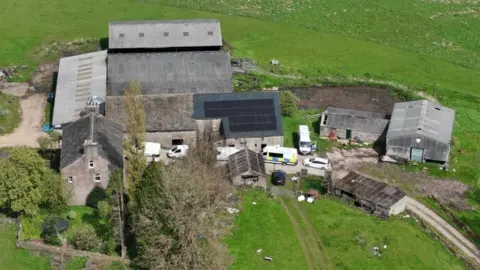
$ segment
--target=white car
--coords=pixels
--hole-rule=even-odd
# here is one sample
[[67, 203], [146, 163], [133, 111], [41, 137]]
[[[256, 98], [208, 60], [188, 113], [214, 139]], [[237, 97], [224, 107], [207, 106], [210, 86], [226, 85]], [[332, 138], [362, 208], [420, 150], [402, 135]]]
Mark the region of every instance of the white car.
[[177, 145], [173, 147], [168, 151], [167, 156], [171, 158], [180, 158], [186, 156], [189, 148], [188, 145]]
[[310, 157], [312, 158], [307, 158], [303, 161], [303, 165], [306, 167], [310, 167], [324, 170], [329, 169], [330, 169], [331, 166], [329, 160], [324, 158], [316, 157]]

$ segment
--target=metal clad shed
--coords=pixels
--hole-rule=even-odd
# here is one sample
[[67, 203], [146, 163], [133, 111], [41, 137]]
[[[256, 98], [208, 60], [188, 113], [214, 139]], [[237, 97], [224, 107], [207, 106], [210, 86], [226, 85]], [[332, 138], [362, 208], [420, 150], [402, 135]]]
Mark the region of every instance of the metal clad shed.
[[109, 49], [140, 49], [150, 48], [148, 49], [191, 47], [218, 47], [222, 46], [222, 37], [220, 28], [220, 24], [218, 20], [169, 20], [167, 21], [136, 21], [110, 22], [109, 27]]
[[65, 57], [60, 60], [56, 87], [55, 100], [52, 123], [54, 125], [63, 125], [77, 120], [81, 118], [80, 114], [85, 108], [87, 100], [92, 96], [96, 96], [105, 101], [106, 90], [107, 65], [106, 67], [107, 50], [67, 57]]
[[369, 112], [348, 109], [329, 107], [322, 115], [320, 123], [320, 135], [326, 137], [330, 135], [330, 132], [334, 132], [336, 136], [346, 140], [357, 136], [364, 141], [375, 141], [384, 133], [389, 122], [389, 116], [383, 113]]
[[387, 134], [387, 150], [386, 155], [403, 159], [423, 162], [424, 161], [447, 162], [450, 151], [450, 146], [454, 125], [455, 111], [439, 104], [428, 100], [417, 100], [419, 101], [404, 102], [395, 104]]
[[395, 215], [405, 210], [406, 193], [397, 188], [388, 186], [386, 183], [374, 180], [370, 177], [361, 174], [357, 172], [351, 172], [343, 178], [338, 180], [333, 184], [337, 195], [347, 196], [353, 199], [366, 209], [381, 216]]
[[266, 174], [267, 176], [264, 160], [261, 153], [250, 150], [245, 148], [235, 153], [230, 155], [228, 158], [227, 166], [233, 183], [236, 185], [252, 184], [266, 188]]
[[141, 84], [143, 95], [174, 94], [199, 93], [212, 93], [233, 92], [232, 79], [230, 67], [230, 56], [228, 52], [217, 51], [219, 52], [189, 52], [167, 53], [121, 53], [108, 55], [108, 96], [122, 96], [128, 87], [131, 80], [138, 80]]

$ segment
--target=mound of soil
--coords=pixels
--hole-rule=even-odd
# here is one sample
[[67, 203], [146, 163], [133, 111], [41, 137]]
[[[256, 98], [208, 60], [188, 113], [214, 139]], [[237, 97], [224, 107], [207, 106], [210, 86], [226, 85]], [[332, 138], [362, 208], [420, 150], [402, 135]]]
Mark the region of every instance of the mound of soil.
[[329, 107], [336, 107], [356, 110], [385, 113], [388, 114], [392, 113], [394, 103], [401, 101], [399, 97], [391, 96], [388, 90], [368, 87], [317, 87], [313, 88], [294, 88], [290, 89], [296, 96], [300, 98], [299, 107], [306, 109], [326, 109]]

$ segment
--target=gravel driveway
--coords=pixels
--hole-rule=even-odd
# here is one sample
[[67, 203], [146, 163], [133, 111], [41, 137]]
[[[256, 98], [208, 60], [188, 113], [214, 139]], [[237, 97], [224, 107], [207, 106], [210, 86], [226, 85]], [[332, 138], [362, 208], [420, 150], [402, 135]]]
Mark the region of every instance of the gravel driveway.
[[11, 133], [0, 137], [0, 147], [7, 147], [20, 146], [24, 145], [30, 147], [38, 147], [37, 139], [45, 134], [41, 131], [41, 126], [43, 121], [46, 102], [45, 94], [35, 94], [24, 98], [20, 101], [22, 113], [22, 120], [19, 126]]

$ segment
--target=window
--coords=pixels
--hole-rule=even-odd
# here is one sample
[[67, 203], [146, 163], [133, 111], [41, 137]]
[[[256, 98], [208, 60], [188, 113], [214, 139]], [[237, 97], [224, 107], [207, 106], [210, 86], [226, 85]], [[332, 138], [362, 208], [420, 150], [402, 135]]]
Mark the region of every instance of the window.
[[94, 182], [100, 182], [101, 180], [100, 174], [98, 173], [97, 172], [94, 176]]
[[440, 111], [441, 109], [437, 107], [435, 107], [435, 111], [436, 110]]
[[120, 33], [119, 36], [121, 38], [123, 38], [124, 37], [124, 33]]
[[189, 33], [187, 32], [183, 32], [183, 36], [187, 37], [188, 35], [189, 37]]
[[208, 31], [208, 35], [211, 36], [213, 36], [213, 31]]
[[322, 126], [325, 126], [327, 122], [328, 116], [326, 113], [324, 116], [324, 118], [322, 122]]
[[89, 163], [89, 168], [94, 168], [94, 161], [90, 160]]
[[144, 37], [144, 33], [139, 33], [139, 37]]
[[163, 35], [164, 37], [168, 37], [169, 35], [169, 33], [168, 32], [164, 32]]
[[68, 183], [73, 183], [73, 176], [68, 176]]

